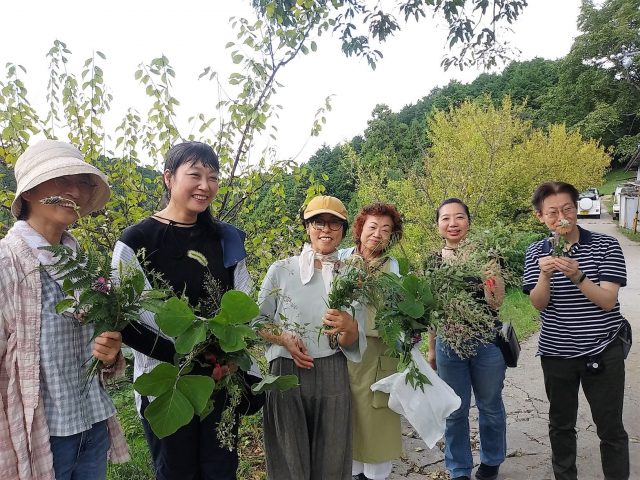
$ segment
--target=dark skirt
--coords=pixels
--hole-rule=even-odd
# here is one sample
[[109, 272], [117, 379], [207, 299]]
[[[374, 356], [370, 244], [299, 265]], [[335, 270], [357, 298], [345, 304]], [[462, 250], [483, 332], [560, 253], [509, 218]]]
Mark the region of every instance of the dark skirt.
[[277, 358], [271, 362], [270, 369], [273, 375], [294, 374], [298, 376], [300, 385], [285, 392], [268, 392], [264, 409], [264, 436], [268, 478], [274, 480], [351, 480], [352, 446], [351, 394], [346, 360], [342, 352], [327, 357], [314, 359], [314, 366], [311, 370], [299, 369], [290, 358]]

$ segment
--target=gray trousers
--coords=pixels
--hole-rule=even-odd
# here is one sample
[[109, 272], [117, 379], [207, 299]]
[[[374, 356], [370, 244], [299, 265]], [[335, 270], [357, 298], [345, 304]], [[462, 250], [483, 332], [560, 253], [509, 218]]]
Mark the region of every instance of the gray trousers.
[[270, 370], [273, 375], [296, 374], [299, 379], [300, 386], [284, 392], [268, 392], [264, 409], [264, 437], [268, 478], [272, 480], [351, 480], [352, 445], [351, 397], [346, 359], [341, 352], [327, 357], [314, 359], [314, 367], [309, 370], [299, 369], [290, 358], [277, 358], [271, 362]]

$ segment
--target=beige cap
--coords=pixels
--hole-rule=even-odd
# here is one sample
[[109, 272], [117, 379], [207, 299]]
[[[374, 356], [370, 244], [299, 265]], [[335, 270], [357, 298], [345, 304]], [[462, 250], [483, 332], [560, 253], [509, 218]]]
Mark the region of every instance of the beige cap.
[[347, 211], [343, 203], [338, 198], [331, 196], [315, 196], [309, 203], [305, 209], [303, 215], [303, 219], [306, 220], [317, 215], [324, 213], [329, 213], [343, 220], [347, 220]]
[[102, 209], [110, 197], [110, 191], [106, 176], [95, 167], [85, 162], [83, 155], [77, 148], [68, 143], [54, 140], [43, 140], [28, 147], [18, 159], [15, 165], [14, 170], [17, 185], [15, 198], [11, 206], [11, 212], [17, 219], [22, 209], [22, 201], [21, 194], [46, 181], [66, 175], [90, 174], [97, 185], [88, 204], [82, 207], [80, 213], [84, 215]]

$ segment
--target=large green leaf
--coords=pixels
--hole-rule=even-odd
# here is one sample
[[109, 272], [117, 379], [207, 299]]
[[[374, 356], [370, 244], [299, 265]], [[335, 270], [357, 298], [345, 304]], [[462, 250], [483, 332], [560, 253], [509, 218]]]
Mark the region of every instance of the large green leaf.
[[295, 387], [299, 385], [298, 377], [295, 375], [289, 375], [275, 376], [270, 374], [266, 374], [262, 381], [252, 386], [253, 393], [258, 394], [268, 390], [273, 391], [284, 391]]
[[172, 389], [176, 382], [179, 371], [177, 367], [167, 363], [161, 363], [154, 368], [151, 372], [140, 375], [133, 384], [134, 388], [139, 394], [147, 396], [159, 396]]
[[195, 315], [185, 300], [174, 297], [170, 297], [164, 304], [160, 310], [156, 313], [155, 320], [158, 326], [165, 334], [173, 337], [177, 337], [186, 331], [191, 325], [195, 319]]
[[420, 285], [418, 277], [414, 274], [408, 274], [407, 276], [403, 277], [402, 282], [405, 290], [407, 294], [413, 297], [417, 297]]
[[422, 302], [426, 308], [432, 308], [435, 300], [429, 283], [426, 279], [421, 279], [418, 292], [419, 297]]
[[248, 325], [223, 325], [210, 322], [210, 326], [211, 330], [218, 339], [222, 350], [227, 353], [241, 350], [246, 348], [247, 344], [245, 340], [247, 338], [257, 338], [255, 333]]
[[148, 421], [153, 431], [159, 438], [163, 438], [174, 433], [181, 427], [188, 424], [194, 416], [194, 410], [192, 405], [182, 392], [176, 389], [172, 389], [152, 401], [145, 410], [144, 415]]
[[139, 303], [142, 308], [148, 311], [156, 314], [161, 311], [164, 306], [165, 301], [160, 299], [154, 298], [149, 298], [145, 296], [145, 298], [141, 299]]
[[184, 333], [177, 337], [175, 344], [175, 348], [178, 353], [185, 354], [191, 352], [196, 345], [206, 339], [207, 328], [207, 324], [203, 322], [198, 322], [192, 324]]
[[237, 324], [242, 323], [247, 323], [259, 315], [259, 307], [255, 301], [245, 293], [237, 290], [230, 290], [225, 293], [221, 300], [221, 308], [227, 315], [231, 323]]
[[410, 267], [409, 260], [405, 257], [398, 257], [397, 260], [399, 267], [399, 272], [401, 276], [406, 276], [409, 272]]
[[424, 314], [424, 307], [422, 303], [412, 298], [408, 298], [397, 304], [400, 311], [413, 318], [421, 318]]
[[56, 313], [60, 314], [62, 313], [74, 305], [75, 301], [73, 298], [65, 298], [56, 304], [55, 309], [56, 309]]
[[215, 384], [214, 380], [210, 377], [199, 375], [186, 375], [179, 378], [177, 384], [177, 388], [190, 402], [196, 414], [200, 414], [206, 407], [208, 399], [211, 397]]

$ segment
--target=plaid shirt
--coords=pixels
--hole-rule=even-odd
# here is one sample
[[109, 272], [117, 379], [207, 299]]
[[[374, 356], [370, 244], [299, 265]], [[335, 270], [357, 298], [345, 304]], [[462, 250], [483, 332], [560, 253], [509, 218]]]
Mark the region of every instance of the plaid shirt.
[[[0, 242], [0, 297], [3, 303], [0, 313], [0, 478], [8, 480], [18, 479], [54, 480], [52, 456], [49, 441], [49, 435], [44, 406], [41, 400], [40, 365], [42, 288], [38, 262], [29, 247], [12, 228]], [[115, 416], [111, 416], [107, 421], [110, 439], [110, 460], [115, 463], [127, 461], [129, 457], [125, 439]], [[124, 362], [120, 356], [120, 363], [114, 370], [113, 375], [122, 373]]]
[[101, 387], [97, 376], [92, 379], [91, 385], [86, 385], [88, 372], [93, 358], [92, 349], [93, 326], [80, 324], [78, 320], [69, 314], [58, 315], [54, 306], [65, 297], [58, 283], [46, 273], [41, 273], [42, 289], [42, 313], [40, 353], [41, 390], [50, 436], [68, 436], [89, 430], [93, 425], [115, 415], [115, 408], [106, 390]]

